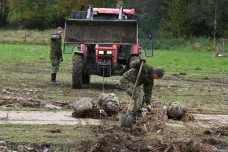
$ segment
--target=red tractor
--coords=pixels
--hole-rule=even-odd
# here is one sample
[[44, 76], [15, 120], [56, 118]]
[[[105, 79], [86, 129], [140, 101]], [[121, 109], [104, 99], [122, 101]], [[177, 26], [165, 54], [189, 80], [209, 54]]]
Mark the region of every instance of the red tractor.
[[74, 52], [74, 55], [72, 59], [73, 66], [72, 69], [72, 89], [80, 89], [83, 84], [90, 84], [90, 75], [97, 75], [105, 77], [110, 77], [116, 75], [121, 75], [129, 69], [129, 62], [132, 56], [136, 56], [139, 55], [138, 42], [138, 28], [137, 17], [134, 9], [127, 9], [119, 8], [121, 9], [103, 8], [91, 8], [90, 6], [85, 17], [81, 14], [77, 14], [74, 18], [67, 19], [65, 24], [64, 53], [70, 53]]

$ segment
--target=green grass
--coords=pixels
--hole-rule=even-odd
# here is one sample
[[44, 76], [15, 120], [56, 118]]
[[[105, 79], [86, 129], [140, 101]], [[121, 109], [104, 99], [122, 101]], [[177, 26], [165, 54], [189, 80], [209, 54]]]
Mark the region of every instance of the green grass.
[[154, 57], [147, 58], [147, 63], [156, 67], [157, 66], [162, 67], [165, 69], [166, 75], [185, 73], [189, 76], [205, 76], [216, 77], [225, 76], [228, 72], [228, 66], [226, 66], [228, 63], [228, 58], [216, 58], [215, 56], [215, 52], [213, 51], [209, 51], [185, 50], [155, 50], [154, 53]]
[[[215, 52], [213, 51], [207, 52], [209, 51], [185, 50], [155, 50], [153, 57], [147, 57], [147, 63], [153, 66], [157, 66], [162, 67], [166, 70], [166, 75], [179, 74], [180, 72], [185, 73], [189, 76], [210, 76], [214, 77], [226, 74], [228, 73], [228, 59], [226, 58], [215, 58]], [[15, 68], [19, 69], [24, 67], [27, 68], [38, 68], [38, 70], [46, 71], [50, 71], [49, 52], [49, 46], [45, 45], [28, 45], [22, 44], [18, 45], [4, 44], [0, 44], [1, 54], [0, 60], [1, 64], [1, 68], [7, 68], [5, 67]], [[60, 68], [63, 70], [67, 70], [67, 71], [71, 70], [71, 62], [72, 54], [64, 54], [64, 61]]]
[[[51, 67], [50, 62], [49, 55], [50, 51], [50, 47], [46, 45], [41, 45], [21, 44], [0, 44], [1, 54], [0, 60], [1, 64], [1, 68], [5, 68], [9, 67], [13, 69], [15, 68], [16, 69], [21, 70], [19, 69], [26, 70], [27, 68], [31, 69], [36, 67], [36, 70], [49, 71]], [[62, 64], [70, 65], [68, 66], [61, 66], [62, 70], [68, 69], [68, 70], [72, 68], [70, 68], [72, 55], [64, 55], [64, 60], [66, 61]]]
[[180, 38], [155, 38], [153, 42], [153, 45], [155, 49], [164, 49], [169, 50], [182, 49], [195, 50], [193, 49], [204, 50], [210, 50], [214, 49], [213, 42], [213, 40], [209, 38], [199, 37], [193, 37], [188, 39]]
[[[1, 124], [0, 127], [1, 127], [0, 134], [0, 139], [4, 139], [13, 142], [25, 142], [36, 143], [63, 144], [61, 145], [67, 144], [71, 144], [76, 143], [84, 139], [84, 140], [88, 140], [89, 139], [93, 141], [94, 140], [94, 136], [90, 128], [85, 127], [73, 126], [68, 126], [48, 125], [27, 125], [7, 124]], [[53, 133], [51, 132], [56, 130], [60, 130], [60, 132], [58, 133]]]
[[56, 31], [53, 29], [41, 31], [39, 30], [14, 30], [4, 29], [0, 29], [0, 43], [20, 44], [22, 43], [27, 44], [43, 44], [48, 45], [50, 42], [50, 37], [51, 33], [53, 33]]

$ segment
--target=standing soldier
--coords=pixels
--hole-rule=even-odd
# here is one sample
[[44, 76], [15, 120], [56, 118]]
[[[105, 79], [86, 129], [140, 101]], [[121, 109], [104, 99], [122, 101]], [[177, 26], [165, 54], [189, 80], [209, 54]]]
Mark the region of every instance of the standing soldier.
[[63, 62], [62, 51], [61, 46], [62, 42], [61, 41], [61, 37], [63, 29], [60, 27], [57, 28], [57, 33], [53, 33], [51, 36], [51, 40], [50, 53], [50, 58], [52, 65], [51, 82], [52, 85], [60, 85], [56, 80], [56, 75], [59, 69], [60, 62]]
[[145, 102], [147, 108], [149, 112], [151, 109], [151, 102], [152, 90], [154, 83], [154, 79], [162, 78], [164, 74], [164, 70], [161, 68], [154, 68], [145, 63], [145, 59], [140, 55], [139, 56], [135, 56], [131, 57], [130, 65], [131, 69], [124, 73], [121, 79], [120, 80], [120, 87], [125, 90], [127, 94], [131, 96], [133, 92], [135, 81], [136, 83], [137, 76], [140, 68], [141, 62], [144, 62], [139, 80], [136, 89], [135, 93], [133, 96], [134, 103], [135, 103], [131, 114], [135, 121], [140, 119], [142, 115], [142, 107]]

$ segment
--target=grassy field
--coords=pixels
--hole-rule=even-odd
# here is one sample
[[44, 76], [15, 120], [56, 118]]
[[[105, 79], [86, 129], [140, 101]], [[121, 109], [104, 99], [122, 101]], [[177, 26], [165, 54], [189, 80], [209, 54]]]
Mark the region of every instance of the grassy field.
[[[228, 58], [215, 58], [215, 52], [213, 51], [207, 52], [209, 51], [185, 50], [154, 50], [154, 57], [147, 57], [147, 63], [151, 65], [156, 67], [157, 66], [162, 67], [166, 70], [166, 75], [178, 74], [183, 73], [187, 76], [205, 76], [216, 77], [226, 75], [228, 72], [228, 67], [226, 66], [228, 63]], [[18, 69], [26, 67], [27, 64], [30, 64], [30, 69], [32, 64], [38, 64], [37, 68], [39, 69], [37, 70], [50, 71], [49, 52], [49, 46], [45, 45], [32, 45], [20, 44], [16, 45], [6, 44], [0, 44], [1, 54], [0, 60], [1, 64], [1, 68], [5, 68], [10, 66], [12, 68], [14, 67]], [[61, 70], [71, 70], [71, 62], [72, 54], [64, 54], [64, 60], [63, 65], [60, 66]], [[25, 66], [16, 66], [19, 64], [23, 64]]]
[[186, 73], [186, 76], [206, 76], [215, 77], [220, 76], [226, 74], [228, 74], [228, 67], [226, 66], [228, 62], [227, 58], [216, 58], [215, 56], [215, 52], [213, 51], [207, 52], [209, 51], [203, 52], [205, 51], [191, 50], [155, 50], [155, 52], [154, 57], [150, 58], [147, 59], [148, 63], [151, 65], [164, 67], [165, 70], [167, 75], [173, 74]]
[[[71, 82], [72, 54], [68, 54], [64, 55], [64, 61], [60, 66], [60, 70], [56, 79], [61, 83], [61, 86], [50, 86], [50, 80], [51, 66], [49, 58], [49, 45], [17, 44], [0, 44], [0, 110], [47, 110], [39, 107], [40, 102], [52, 103], [57, 106], [72, 103], [78, 97], [90, 97], [97, 100], [102, 91], [102, 77], [96, 76], [92, 76], [91, 85], [79, 90], [75, 90], [71, 89]], [[154, 57], [147, 57], [147, 63], [153, 66], [163, 67], [165, 71], [164, 79], [156, 80], [152, 98], [153, 102], [153, 108], [159, 108], [165, 105], [169, 102], [178, 101], [185, 103], [189, 107], [189, 111], [193, 113], [228, 114], [227, 110], [228, 106], [228, 91], [227, 82], [228, 66], [228, 58], [215, 58], [215, 51], [181, 50], [154, 50]], [[6, 124], [1, 126], [0, 139], [13, 143], [45, 143], [57, 145], [56, 147], [61, 149], [55, 151], [64, 151], [60, 145], [67, 145], [69, 152], [70, 144], [74, 145], [70, 151], [74, 151], [75, 145], [84, 143], [91, 146], [103, 133], [104, 128], [91, 129], [90, 127], [74, 126], [42, 125], [14, 125]], [[171, 130], [178, 133], [178, 138], [171, 137], [172, 141], [178, 140], [181, 141], [187, 139], [201, 139], [204, 135], [205, 128], [192, 127], [187, 125], [189, 127], [183, 129], [175, 128]], [[120, 77], [105, 78], [105, 93], [114, 92], [124, 103], [129, 102], [130, 97], [125, 94], [124, 91], [120, 90], [118, 85]], [[147, 136], [149, 144], [155, 138], [163, 140], [168, 139], [166, 135], [156, 133], [158, 129], [150, 133], [152, 134]], [[127, 142], [130, 137], [133, 144], [137, 137], [120, 130], [119, 133], [125, 137]], [[212, 137], [227, 142], [227, 136], [219, 136], [214, 134], [211, 136], [206, 136], [206, 138]], [[110, 128], [108, 125], [106, 130], [110, 135]], [[168, 127], [167, 135], [172, 134]], [[60, 133], [51, 133], [56, 130]], [[144, 139], [144, 135], [142, 135], [140, 140]], [[68, 107], [66, 110], [70, 110]]]
[[0, 43], [19, 44], [45, 44], [45, 45], [49, 44], [50, 41], [49, 41], [51, 33], [57, 32], [55, 30], [55, 29], [41, 31], [39, 30], [14, 30], [4, 29], [0, 29]]

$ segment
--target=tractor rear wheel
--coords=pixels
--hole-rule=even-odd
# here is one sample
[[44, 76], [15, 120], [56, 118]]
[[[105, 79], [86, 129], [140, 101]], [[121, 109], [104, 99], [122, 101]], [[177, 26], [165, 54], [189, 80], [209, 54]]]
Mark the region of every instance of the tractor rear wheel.
[[90, 84], [90, 75], [88, 73], [84, 73], [83, 71], [82, 78], [82, 84]]
[[82, 88], [82, 81], [83, 65], [83, 56], [79, 54], [75, 54], [72, 59], [72, 89], [78, 89]]

